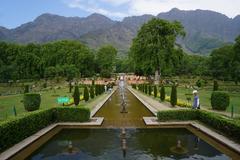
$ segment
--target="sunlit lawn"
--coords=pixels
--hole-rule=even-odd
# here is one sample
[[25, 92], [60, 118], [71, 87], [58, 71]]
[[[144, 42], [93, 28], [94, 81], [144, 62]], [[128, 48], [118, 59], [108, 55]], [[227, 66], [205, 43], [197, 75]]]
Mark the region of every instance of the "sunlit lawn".
[[[8, 117], [13, 116], [13, 106], [15, 106], [17, 111], [17, 114], [22, 114], [20, 113], [26, 112], [24, 108], [23, 103], [21, 102], [23, 98], [23, 94], [17, 94], [19, 95], [1, 96], [0, 97], [0, 119], [5, 119]], [[60, 89], [55, 89], [55, 92], [54, 90], [42, 91], [40, 92], [41, 96], [41, 104], [40, 109], [45, 109], [59, 106], [61, 105], [57, 103], [57, 97], [61, 96], [65, 96], [72, 97], [72, 93], [69, 93], [69, 89], [67, 88], [62, 88]], [[81, 102], [80, 105], [85, 105], [85, 102]]]
[[[199, 91], [200, 102], [201, 106], [208, 108], [211, 108], [211, 104], [210, 100], [212, 91], [210, 90], [203, 89]], [[240, 114], [240, 93], [232, 93], [228, 92], [230, 96], [230, 105], [227, 109], [228, 112], [231, 112], [231, 105], [234, 105], [234, 112]], [[185, 93], [186, 94], [192, 94], [193, 89], [189, 89], [184, 87], [178, 87], [177, 91], [178, 97], [179, 99], [187, 101]], [[166, 87], [166, 93], [169, 97], [172, 89], [170, 87]], [[191, 96], [191, 101], [193, 100], [193, 96]]]

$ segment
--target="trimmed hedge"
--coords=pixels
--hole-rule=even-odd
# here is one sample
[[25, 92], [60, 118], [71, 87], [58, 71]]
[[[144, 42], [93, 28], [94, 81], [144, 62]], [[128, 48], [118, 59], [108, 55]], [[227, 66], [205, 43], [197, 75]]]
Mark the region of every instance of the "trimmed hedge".
[[47, 110], [36, 111], [28, 113], [27, 113], [18, 117], [9, 119], [0, 123], [0, 151], [2, 151], [28, 137], [35, 133], [41, 129], [49, 125], [54, 122], [53, 109], [49, 109]]
[[197, 120], [219, 131], [233, 139], [238, 142], [240, 142], [240, 125], [237, 121], [229, 119], [219, 115], [218, 114], [200, 110], [175, 110], [173, 111], [162, 111], [158, 112], [157, 117], [159, 121], [169, 121], [173, 120], [174, 121]]
[[198, 115], [198, 120], [210, 126], [219, 131], [220, 131], [231, 138], [235, 139], [238, 142], [240, 142], [240, 125], [237, 121], [226, 118], [221, 116], [214, 113], [210, 113], [206, 111], [200, 111]]
[[39, 109], [41, 102], [41, 98], [40, 94], [34, 93], [26, 93], [25, 95], [24, 93], [23, 104], [24, 102], [24, 107], [26, 111], [34, 111]]
[[86, 108], [72, 107], [74, 108], [64, 107], [60, 107], [58, 108], [53, 108], [45, 110], [36, 111], [23, 114], [17, 117], [11, 118], [5, 121], [1, 122], [0, 123], [0, 152], [1, 152], [15, 144], [32, 135], [38, 131], [51, 124], [55, 122], [80, 122], [89, 121], [90, 117], [90, 110]]
[[228, 94], [224, 92], [213, 91], [215, 92], [212, 92], [211, 99], [211, 105], [214, 110], [221, 110], [225, 111], [228, 106], [229, 106], [230, 102], [230, 98], [229, 94]]
[[185, 109], [183, 110], [176, 110], [178, 111], [174, 110], [164, 111], [160, 111], [157, 113], [157, 117], [159, 121], [169, 121], [174, 120], [172, 121], [176, 120], [180, 121], [191, 120], [196, 120], [197, 118], [197, 110], [191, 110]]
[[90, 110], [87, 108], [80, 108], [76, 107], [72, 108], [66, 107], [60, 107], [60, 108], [55, 109], [56, 121], [61, 122], [82, 122], [89, 121], [90, 117]]

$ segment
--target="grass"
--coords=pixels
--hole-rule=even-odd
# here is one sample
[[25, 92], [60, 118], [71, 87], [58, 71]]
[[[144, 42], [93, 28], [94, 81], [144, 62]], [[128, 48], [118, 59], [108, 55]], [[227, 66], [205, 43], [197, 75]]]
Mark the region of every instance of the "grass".
[[[211, 109], [211, 103], [210, 99], [212, 91], [213, 90], [206, 89], [202, 89], [199, 91], [199, 95], [200, 101], [201, 106], [206, 108]], [[234, 92], [228, 92], [228, 93], [230, 96], [230, 105], [227, 109], [227, 112], [231, 112], [231, 105], [234, 105], [234, 113], [236, 113], [240, 114], [240, 93]], [[180, 99], [187, 102], [186, 95], [184, 94], [192, 94], [193, 89], [189, 89], [184, 87], [178, 87], [177, 89], [178, 99]], [[170, 86], [165, 88], [166, 94], [166, 95], [170, 96], [171, 90]], [[192, 95], [191, 98], [191, 102], [192, 104], [193, 97]]]
[[[23, 96], [23, 94], [16, 94], [18, 95], [0, 96], [0, 120], [3, 120], [13, 116], [13, 106], [15, 106], [17, 113], [17, 114], [21, 114], [25, 112], [24, 106], [22, 102]], [[44, 109], [56, 107], [62, 105], [57, 103], [57, 97], [61, 96], [65, 96], [72, 97], [72, 94], [74, 93], [69, 93], [69, 91], [68, 87], [64, 87], [66, 88], [62, 88], [53, 90], [48, 90], [39, 92], [41, 95], [41, 104], [40, 109]], [[94, 101], [99, 99], [102, 95], [92, 99], [91, 98], [88, 102], [82, 101], [81, 100], [79, 106], [93, 107], [92, 106], [94, 103], [95, 105]], [[84, 93], [83, 92], [83, 88], [80, 88], [80, 92]]]

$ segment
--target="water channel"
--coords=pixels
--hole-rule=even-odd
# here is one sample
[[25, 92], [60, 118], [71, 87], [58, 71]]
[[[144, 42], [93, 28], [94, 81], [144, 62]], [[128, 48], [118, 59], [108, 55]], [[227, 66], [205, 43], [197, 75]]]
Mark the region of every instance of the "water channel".
[[222, 149], [218, 145], [210, 144], [192, 131], [185, 128], [149, 128], [144, 124], [143, 119], [144, 116], [154, 116], [126, 87], [119, 86], [119, 87], [111, 97], [94, 116], [99, 117], [104, 117], [104, 121], [102, 127], [92, 128], [69, 128], [63, 129], [46, 143], [29, 156], [28, 159], [37, 160], [43, 159], [60, 160], [69, 160], [67, 159], [76, 160], [80, 159], [87, 160], [138, 160], [152, 160], [165, 159], [167, 160], [180, 159], [184, 160], [189, 159], [208, 159], [219, 160], [232, 159], [230, 157], [220, 151], [226, 151], [226, 149]]

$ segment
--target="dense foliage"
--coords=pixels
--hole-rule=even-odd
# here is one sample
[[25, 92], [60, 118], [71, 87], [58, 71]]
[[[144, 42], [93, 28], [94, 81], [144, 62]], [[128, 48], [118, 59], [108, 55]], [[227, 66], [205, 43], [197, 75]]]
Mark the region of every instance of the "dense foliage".
[[25, 95], [24, 93], [23, 104], [24, 102], [24, 107], [26, 111], [34, 111], [39, 109], [41, 102], [41, 98], [40, 94], [34, 93], [26, 93]]
[[104, 46], [100, 48], [97, 54], [97, 62], [99, 65], [98, 64], [99, 69], [99, 73], [100, 73], [102, 77], [107, 77], [108, 79], [111, 75], [111, 74], [114, 70], [113, 66], [115, 65], [116, 61], [117, 51], [114, 47], [110, 46]]
[[222, 92], [214, 91], [211, 96], [211, 105], [213, 109], [217, 110], [221, 110], [225, 111], [228, 106], [229, 106], [230, 102], [230, 97], [228, 93]]
[[90, 110], [87, 108], [71, 107], [60, 107], [56, 109], [54, 113], [55, 113], [56, 121], [61, 122], [84, 122], [89, 120], [90, 116]]
[[54, 119], [53, 118], [53, 113], [52, 109], [50, 110], [44, 110], [31, 112], [26, 114], [22, 116], [18, 116], [15, 118], [9, 119], [0, 123], [0, 151], [2, 151], [7, 148], [17, 143], [40, 130], [41, 129], [47, 126], [52, 123], [53, 123]]
[[177, 66], [182, 56], [182, 49], [175, 49], [174, 47], [177, 36], [181, 36], [185, 35], [182, 24], [176, 21], [172, 22], [160, 19], [154, 18], [148, 22], [144, 24], [138, 32], [137, 37], [133, 41], [130, 51], [130, 55], [134, 63], [136, 72], [143, 73], [147, 75], [152, 75], [157, 71], [159, 75], [162, 72], [167, 74], [172, 72], [173, 68]]
[[[240, 35], [236, 39], [235, 44], [231, 45], [226, 45], [218, 49], [213, 50], [210, 56], [189, 55], [184, 53], [179, 44], [175, 44], [176, 37], [184, 35], [183, 27], [180, 23], [176, 22], [170, 22], [163, 20], [156, 19], [152, 19], [147, 23], [142, 26], [132, 44], [129, 54], [136, 74], [148, 76], [152, 75], [156, 75], [157, 71], [163, 76], [186, 75], [207, 76], [211, 76], [216, 79], [225, 80], [234, 80], [236, 84], [240, 81]], [[201, 82], [196, 84], [201, 85]]]
[[116, 49], [111, 46], [107, 46], [100, 48], [97, 55], [91, 50], [86, 46], [77, 41], [72, 41], [64, 40], [43, 44], [33, 44], [21, 45], [3, 42], [0, 42], [0, 81], [5, 82], [10, 80], [31, 79], [48, 78], [52, 78], [60, 76], [65, 77], [69, 80], [73, 79], [75, 77], [88, 77], [100, 72], [103, 76], [107, 76], [104, 74], [111, 74], [113, 70], [115, 64], [115, 60], [117, 52]]
[[240, 55], [239, 57], [240, 49], [240, 37], [239, 35], [236, 39], [236, 43], [233, 45], [227, 45], [213, 51], [210, 56], [210, 70], [213, 77], [217, 79], [227, 80], [231, 80], [235, 81], [236, 85], [240, 80]]

